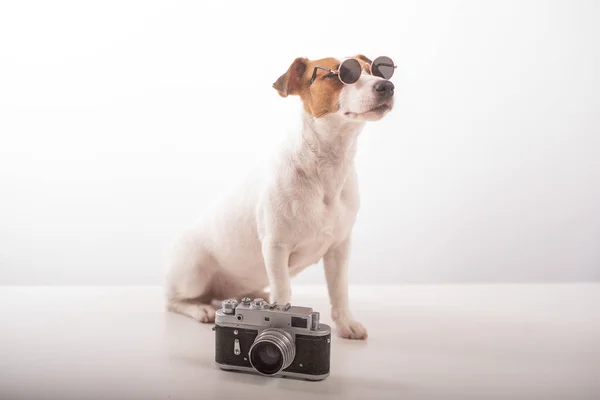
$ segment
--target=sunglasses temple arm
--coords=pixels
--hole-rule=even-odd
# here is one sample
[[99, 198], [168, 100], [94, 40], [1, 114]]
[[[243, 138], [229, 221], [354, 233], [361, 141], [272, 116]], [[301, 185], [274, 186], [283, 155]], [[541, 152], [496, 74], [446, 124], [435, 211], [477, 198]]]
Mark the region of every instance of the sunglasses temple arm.
[[317, 67], [315, 67], [313, 71], [313, 72], [312, 76], [310, 80], [310, 84], [312, 84], [314, 81], [316, 77]]
[[319, 66], [315, 66], [313, 72], [312, 76], [310, 80], [310, 84], [312, 84], [314, 81], [316, 77], [317, 69], [321, 69], [329, 72], [333, 72], [331, 69]]

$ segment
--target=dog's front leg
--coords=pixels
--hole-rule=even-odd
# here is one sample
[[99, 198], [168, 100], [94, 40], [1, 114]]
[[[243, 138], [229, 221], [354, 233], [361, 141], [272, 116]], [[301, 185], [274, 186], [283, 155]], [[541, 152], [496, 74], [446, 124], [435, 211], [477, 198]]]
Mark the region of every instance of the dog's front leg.
[[336, 325], [338, 335], [344, 338], [355, 339], [367, 339], [367, 332], [364, 326], [353, 319], [349, 308], [348, 289], [348, 280], [347, 275], [350, 246], [350, 240], [348, 239], [339, 245], [328, 250], [323, 259], [325, 273], [331, 305], [331, 316]]
[[270, 291], [270, 303], [276, 302], [278, 304], [283, 305], [291, 301], [291, 288], [288, 262], [290, 254], [289, 246], [269, 241], [265, 241], [262, 245], [262, 251], [269, 283]]

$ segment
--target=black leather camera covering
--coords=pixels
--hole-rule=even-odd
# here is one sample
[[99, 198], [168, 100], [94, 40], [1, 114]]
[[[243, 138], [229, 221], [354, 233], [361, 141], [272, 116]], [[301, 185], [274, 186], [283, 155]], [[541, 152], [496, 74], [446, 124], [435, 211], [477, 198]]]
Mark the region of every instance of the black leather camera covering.
[[[296, 354], [293, 362], [284, 371], [310, 375], [321, 375], [329, 373], [330, 369], [330, 334], [323, 336], [319, 336], [301, 335], [297, 334], [295, 343], [296, 349]], [[255, 339], [258, 334], [258, 330], [238, 328], [226, 327], [215, 325], [216, 340], [215, 343], [215, 361], [220, 364], [225, 365], [251, 367], [248, 352]], [[234, 355], [234, 342], [236, 338], [239, 339], [241, 355]], [[238, 335], [234, 335], [234, 330], [238, 330]]]

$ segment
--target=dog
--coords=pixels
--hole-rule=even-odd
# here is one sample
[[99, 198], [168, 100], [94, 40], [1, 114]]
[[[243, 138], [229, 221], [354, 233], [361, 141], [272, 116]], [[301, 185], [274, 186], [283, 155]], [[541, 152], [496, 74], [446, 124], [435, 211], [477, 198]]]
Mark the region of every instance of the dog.
[[285, 138], [273, 157], [252, 172], [244, 183], [227, 193], [176, 239], [167, 267], [166, 286], [166, 309], [204, 323], [214, 322], [216, 305], [223, 299], [248, 297], [268, 299], [271, 303], [286, 304], [291, 301], [292, 292], [290, 280], [304, 269], [322, 260], [333, 320], [339, 337], [351, 339], [366, 339], [368, 335], [365, 327], [354, 318], [349, 306], [348, 291], [348, 267], [352, 231], [360, 204], [359, 190], [354, 162], [358, 137], [367, 122], [382, 120], [394, 107], [394, 86], [390, 80], [372, 74], [373, 64], [369, 58], [360, 54], [347, 59], [360, 66], [356, 82], [349, 84], [342, 81], [344, 71], [340, 69], [343, 64], [336, 57], [313, 60], [298, 56], [272, 86], [281, 97], [299, 96], [303, 105], [301, 125], [296, 133]]

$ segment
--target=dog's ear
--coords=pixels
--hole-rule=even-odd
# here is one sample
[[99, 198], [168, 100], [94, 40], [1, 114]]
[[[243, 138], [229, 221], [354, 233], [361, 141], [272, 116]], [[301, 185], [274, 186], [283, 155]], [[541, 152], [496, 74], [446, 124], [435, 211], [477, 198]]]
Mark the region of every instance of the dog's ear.
[[277, 91], [281, 97], [286, 97], [289, 95], [293, 95], [298, 94], [303, 84], [304, 75], [309, 61], [307, 58], [300, 57], [295, 59], [286, 72], [277, 79], [273, 86]]
[[367, 64], [371, 64], [372, 62], [369, 58], [362, 54], [359, 54], [354, 57], [355, 58], [361, 60], [367, 63]]

